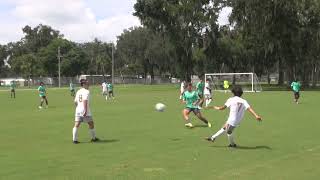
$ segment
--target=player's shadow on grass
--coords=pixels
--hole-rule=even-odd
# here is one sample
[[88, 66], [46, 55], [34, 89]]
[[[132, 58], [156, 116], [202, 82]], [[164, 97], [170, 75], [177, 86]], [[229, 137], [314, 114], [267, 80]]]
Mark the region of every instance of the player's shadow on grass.
[[[98, 144], [109, 143], [115, 143], [121, 141], [118, 139], [100, 139], [99, 141], [95, 142], [94, 143]], [[92, 143], [92, 142], [84, 142], [87, 143]]]
[[256, 150], [261, 149], [272, 150], [272, 148], [268, 146], [237, 146], [236, 149], [251, 150]]
[[[232, 148], [232, 149], [247, 150], [260, 150], [258, 149], [272, 150], [272, 148], [268, 146], [237, 146], [236, 148]], [[227, 146], [213, 146], [211, 147], [218, 148], [230, 148]]]
[[208, 128], [208, 125], [207, 125], [201, 124], [203, 125], [194, 125], [194, 128]]

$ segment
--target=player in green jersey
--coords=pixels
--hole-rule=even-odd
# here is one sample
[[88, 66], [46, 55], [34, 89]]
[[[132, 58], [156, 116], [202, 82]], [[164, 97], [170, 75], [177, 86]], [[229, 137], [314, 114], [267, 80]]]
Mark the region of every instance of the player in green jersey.
[[187, 105], [183, 111], [183, 116], [186, 122], [185, 126], [191, 128], [193, 128], [194, 127], [191, 122], [189, 118], [189, 114], [192, 112], [202, 121], [207, 124], [208, 127], [211, 127], [211, 125], [208, 121], [201, 113], [199, 108], [199, 104], [204, 100], [200, 98], [198, 94], [198, 92], [193, 90], [192, 83], [188, 83], [187, 88], [183, 95], [182, 102]]
[[16, 86], [15, 81], [11, 81], [10, 86], [11, 98], [15, 98], [16, 96], [15, 90]]
[[204, 89], [204, 83], [202, 79], [200, 79], [200, 80], [197, 84], [196, 86], [197, 92], [201, 100], [201, 103], [199, 105], [199, 109], [201, 109], [204, 101], [204, 95], [203, 97]]
[[46, 94], [46, 90], [44, 86], [44, 83], [42, 82], [40, 82], [40, 87], [39, 85], [38, 89], [40, 100], [40, 104], [39, 109], [42, 109], [43, 107], [43, 103], [45, 100], [46, 106], [47, 109], [48, 107], [48, 102]]
[[112, 83], [107, 83], [108, 97], [109, 98], [111, 99], [112, 97], [114, 100], [114, 95], [113, 88], [114, 88]]
[[75, 95], [75, 88], [73, 83], [71, 82], [70, 81], [69, 89], [72, 97], [76, 96]]
[[300, 82], [299, 82], [296, 80], [295, 80], [291, 83], [291, 87], [294, 93], [294, 99], [295, 103], [299, 104], [299, 101], [298, 101], [300, 97], [300, 92], [301, 86]]

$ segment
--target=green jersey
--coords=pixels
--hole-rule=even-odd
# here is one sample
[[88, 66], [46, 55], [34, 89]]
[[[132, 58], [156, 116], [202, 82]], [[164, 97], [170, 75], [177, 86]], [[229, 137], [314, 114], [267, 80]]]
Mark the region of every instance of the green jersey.
[[110, 82], [107, 86], [108, 90], [109, 91], [113, 91], [113, 86]]
[[200, 99], [198, 92], [194, 91], [190, 92], [189, 91], [185, 91], [183, 94], [183, 100], [186, 101], [186, 107], [189, 108], [196, 108], [198, 107], [194, 105], [195, 102]]
[[16, 84], [15, 83], [11, 83], [10, 85], [10, 89], [13, 90], [15, 90], [16, 86]]
[[198, 94], [202, 95], [204, 90], [204, 83], [202, 82], [198, 82], [196, 86]]
[[40, 86], [38, 88], [40, 98], [41, 97], [46, 95], [46, 90], [44, 86]]
[[301, 84], [298, 82], [292, 82], [291, 86], [293, 91], [295, 92], [299, 92], [301, 87]]

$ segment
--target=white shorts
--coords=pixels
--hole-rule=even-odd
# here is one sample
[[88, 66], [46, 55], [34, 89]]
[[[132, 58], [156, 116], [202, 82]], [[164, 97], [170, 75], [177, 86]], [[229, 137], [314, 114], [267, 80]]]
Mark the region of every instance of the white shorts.
[[86, 123], [94, 121], [93, 120], [92, 116], [85, 116], [87, 117], [80, 116], [76, 116], [75, 118], [75, 122], [85, 122]]
[[212, 98], [211, 94], [204, 94], [204, 98], [207, 99], [211, 99]]

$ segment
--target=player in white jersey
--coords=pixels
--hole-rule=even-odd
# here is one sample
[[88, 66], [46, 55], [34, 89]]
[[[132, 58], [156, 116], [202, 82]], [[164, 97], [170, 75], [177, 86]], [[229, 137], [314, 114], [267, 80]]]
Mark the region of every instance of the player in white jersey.
[[255, 112], [250, 106], [247, 101], [241, 98], [241, 97], [243, 93], [242, 89], [240, 86], [235, 86], [232, 90], [233, 95], [234, 93], [234, 97], [228, 99], [224, 106], [219, 107], [215, 106], [213, 108], [217, 110], [223, 110], [230, 107], [230, 111], [228, 119], [224, 126], [215, 134], [210, 137], [206, 138], [209, 142], [210, 141], [214, 142], [216, 138], [226, 132], [228, 137], [229, 143], [230, 141], [229, 147], [235, 147], [237, 146], [234, 141], [233, 134], [232, 134], [234, 129], [238, 126], [243, 118], [245, 111], [248, 110], [258, 121], [262, 121], [262, 118], [258, 115]]
[[79, 143], [78, 138], [78, 130], [82, 122], [88, 123], [91, 136], [91, 142], [96, 142], [100, 140], [96, 137], [96, 133], [94, 128], [94, 124], [92, 116], [90, 109], [90, 101], [89, 82], [86, 80], [81, 78], [80, 83], [82, 88], [81, 89], [77, 91], [74, 101], [76, 106], [75, 119], [75, 124], [73, 130], [73, 141], [74, 145]]
[[[107, 83], [104, 81], [101, 86], [102, 86], [102, 95], [105, 96], [109, 95], [108, 94], [108, 92]], [[106, 97], [106, 98], [107, 98], [108, 97]]]
[[210, 81], [211, 80], [207, 79], [206, 80], [204, 91], [205, 105], [205, 107], [209, 107], [207, 106], [211, 103], [212, 99], [212, 90], [210, 85]]
[[186, 81], [182, 81], [180, 87], [180, 100], [182, 100], [183, 94], [185, 91], [186, 85]]

